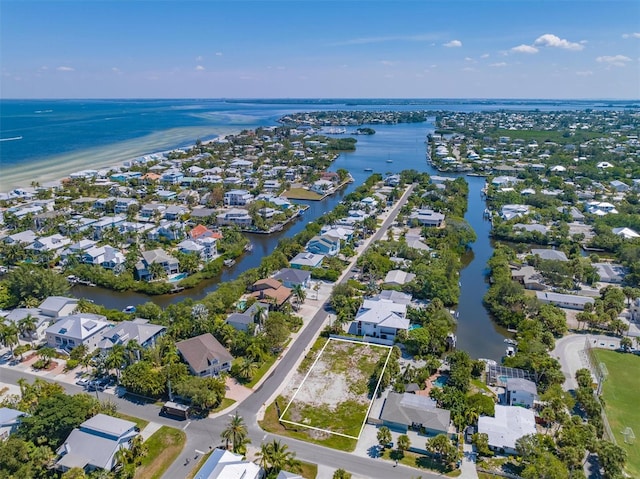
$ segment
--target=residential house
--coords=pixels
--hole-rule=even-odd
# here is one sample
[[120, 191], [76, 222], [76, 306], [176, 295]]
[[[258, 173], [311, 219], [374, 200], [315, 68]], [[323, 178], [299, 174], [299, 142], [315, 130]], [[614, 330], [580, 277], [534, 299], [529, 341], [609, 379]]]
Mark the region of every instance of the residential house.
[[6, 440], [10, 435], [16, 431], [20, 423], [22, 417], [26, 416], [26, 413], [18, 410], [5, 407], [0, 407], [0, 441]]
[[349, 241], [353, 238], [354, 232], [353, 228], [349, 228], [331, 225], [325, 225], [321, 228], [320, 235], [327, 235], [336, 238], [338, 238], [342, 241]]
[[516, 218], [520, 218], [530, 213], [530, 209], [529, 205], [510, 204], [502, 206], [500, 216], [505, 220], [510, 220]]
[[478, 433], [487, 434], [488, 438], [489, 448], [501, 454], [517, 454], [516, 445], [517, 440], [526, 435], [532, 435], [536, 434], [535, 416], [532, 410], [521, 407], [495, 405], [495, 417], [485, 416], [481, 416], [478, 420]]
[[129, 449], [132, 441], [139, 433], [139, 429], [134, 422], [106, 415], [100, 413], [84, 422], [79, 427], [74, 429], [57, 451], [58, 456], [54, 468], [63, 473], [73, 468], [79, 468], [87, 472], [99, 469], [109, 471], [113, 470], [117, 463], [117, 453], [122, 449]]
[[139, 218], [152, 219], [156, 217], [159, 219], [164, 213], [167, 207], [165, 205], [157, 203], [150, 203], [142, 206], [139, 213]]
[[214, 259], [218, 256], [217, 251], [217, 239], [210, 237], [202, 237], [196, 240], [184, 240], [177, 245], [180, 251], [184, 253], [197, 255], [203, 262], [208, 262]]
[[207, 238], [222, 239], [222, 234], [218, 231], [213, 231], [209, 229], [204, 225], [200, 224], [195, 227], [189, 232], [189, 236], [191, 239], [196, 241], [203, 238]]
[[618, 180], [614, 180], [610, 182], [610, 187], [617, 192], [625, 192], [630, 190], [630, 186], [623, 182]]
[[252, 225], [253, 221], [247, 210], [236, 208], [232, 208], [221, 213], [217, 215], [217, 225], [236, 225], [240, 227], [248, 227]]
[[83, 253], [80, 259], [85, 264], [99, 265], [106, 269], [112, 270], [117, 273], [123, 271], [126, 259], [123, 253], [119, 250], [108, 245], [90, 248]]
[[147, 238], [153, 241], [157, 241], [161, 238], [165, 238], [166, 240], [173, 241], [180, 239], [184, 236], [184, 224], [178, 221], [172, 221], [162, 220], [160, 226], [152, 229], [147, 232]]
[[290, 268], [283, 268], [272, 277], [274, 279], [280, 282], [285, 286], [289, 288], [293, 288], [299, 285], [304, 289], [308, 289], [310, 285], [311, 273], [305, 270]]
[[320, 266], [324, 258], [324, 255], [311, 253], [312, 252], [301, 252], [290, 260], [290, 267], [295, 269], [310, 268], [315, 268]]
[[21, 333], [21, 338], [27, 341], [39, 342], [45, 339], [45, 333], [48, 327], [58, 319], [72, 314], [76, 310], [78, 303], [78, 299], [58, 296], [51, 296], [44, 300], [38, 308], [17, 308], [9, 312], [5, 318], [6, 320], [15, 323], [19, 328], [21, 321], [30, 316], [34, 320], [33, 330], [29, 332], [25, 331]]
[[242, 455], [231, 452], [227, 450], [216, 448], [211, 454], [195, 475], [194, 479], [263, 479], [265, 476], [263, 469], [258, 465], [252, 462], [245, 460]]
[[169, 169], [164, 172], [161, 176], [161, 182], [163, 183], [175, 185], [181, 183], [185, 175], [180, 170], [174, 169]]
[[226, 322], [239, 331], [248, 332], [252, 326], [259, 324], [268, 318], [269, 308], [270, 305], [266, 303], [255, 302], [242, 313], [236, 312], [237, 313], [232, 313], [227, 317]]
[[138, 207], [138, 203], [135, 199], [129, 198], [118, 198], [115, 204], [114, 211], [116, 214], [123, 213], [127, 213], [131, 207]]
[[511, 276], [513, 280], [517, 281], [525, 287], [525, 289], [542, 291], [546, 289], [546, 286], [544, 282], [544, 278], [533, 266], [523, 266], [519, 268], [511, 271]]
[[179, 272], [179, 264], [178, 260], [161, 249], [155, 249], [142, 252], [142, 259], [136, 263], [135, 268], [136, 275], [138, 279], [148, 281], [154, 278], [149, 266], [153, 264], [160, 264], [167, 275], [175, 274]]
[[432, 399], [424, 396], [408, 393], [389, 392], [384, 402], [380, 416], [383, 425], [396, 432], [405, 433], [410, 430], [426, 436], [435, 436], [439, 434], [444, 434], [451, 438], [455, 435], [455, 430], [451, 423], [451, 415], [449, 410], [438, 408], [436, 402]]
[[321, 195], [324, 195], [333, 191], [334, 187], [334, 183], [332, 181], [320, 179], [314, 182], [310, 188], [310, 191], [314, 192]]
[[319, 236], [315, 236], [306, 244], [306, 251], [316, 254], [319, 254], [327, 256], [336, 256], [340, 251], [340, 239], [326, 234]]
[[45, 334], [48, 346], [54, 348], [69, 351], [80, 345], [85, 345], [87, 349], [90, 353], [98, 347], [98, 343], [102, 337], [102, 331], [113, 326], [113, 324], [107, 321], [105, 316], [88, 313], [80, 313], [60, 318], [57, 322], [50, 326], [45, 330]]
[[77, 298], [73, 298], [60, 296], [48, 296], [39, 306], [40, 313], [45, 316], [56, 319], [73, 314], [77, 308], [79, 300]]
[[552, 249], [545, 249], [543, 248], [539, 249], [531, 249], [531, 255], [540, 257], [540, 259], [545, 260], [561, 261], [565, 262], [569, 261], [565, 253], [561, 251]]
[[251, 287], [252, 294], [250, 295], [261, 301], [270, 304], [275, 309], [281, 308], [286, 301], [288, 301], [292, 294], [292, 289], [285, 286], [277, 280], [273, 278], [257, 280]]
[[146, 319], [141, 318], [137, 318], [132, 321], [124, 321], [117, 323], [114, 327], [106, 329], [101, 333], [102, 337], [98, 344], [98, 348], [106, 353], [113, 348], [116, 344], [125, 346], [132, 340], [136, 341], [139, 346], [144, 349], [154, 346], [159, 338], [165, 334], [167, 328], [163, 326], [152, 324]]
[[34, 242], [24, 249], [32, 250], [37, 253], [54, 252], [70, 244], [71, 242], [70, 238], [59, 234], [55, 234], [47, 237], [41, 237], [37, 238]]
[[600, 281], [605, 283], [616, 284], [622, 284], [623, 281], [626, 274], [626, 270], [623, 266], [619, 264], [609, 263], [592, 263], [592, 266], [595, 267], [600, 277]]
[[439, 228], [444, 225], [445, 215], [426, 208], [413, 210], [409, 217], [409, 221], [415, 221], [422, 226], [429, 227], [434, 227]]
[[163, 215], [164, 219], [171, 221], [178, 220], [189, 211], [187, 207], [180, 205], [171, 205], [166, 208]]
[[253, 200], [253, 196], [246, 190], [236, 189], [225, 192], [224, 197], [224, 204], [228, 206], [245, 206]]
[[365, 300], [356, 315], [355, 320], [358, 335], [385, 340], [393, 344], [400, 330], [408, 331], [410, 320], [406, 317], [407, 305], [376, 296]]
[[176, 343], [176, 347], [182, 357], [189, 367], [191, 374], [201, 377], [209, 377], [216, 376], [221, 372], [230, 370], [233, 358], [229, 352], [209, 333], [204, 334]]
[[640, 234], [637, 233], [637, 232], [630, 228], [626, 227], [619, 227], [617, 228], [613, 228], [612, 231], [614, 235], [620, 236], [624, 239], [631, 239], [640, 238]]
[[543, 303], [548, 304], [552, 304], [562, 308], [565, 308], [579, 310], [584, 310], [585, 305], [588, 303], [594, 303], [594, 298], [590, 297], [581, 296], [551, 292], [536, 291], [536, 298]]
[[416, 274], [406, 272], [401, 270], [390, 270], [385, 277], [384, 281], [384, 285], [401, 286], [411, 281], [415, 278]]
[[4, 238], [3, 241], [7, 244], [18, 244], [29, 245], [33, 243], [37, 238], [37, 234], [31, 230], [27, 230], [21, 232], [10, 235]]
[[104, 231], [110, 228], [117, 228], [127, 220], [124, 216], [116, 215], [114, 216], [108, 216], [104, 217], [97, 221], [91, 223], [91, 227], [93, 230], [93, 240], [99, 241], [102, 237]]
[[506, 385], [506, 403], [510, 406], [519, 406], [527, 408], [533, 408], [534, 404], [538, 399], [537, 387], [534, 382], [523, 378], [507, 378]]

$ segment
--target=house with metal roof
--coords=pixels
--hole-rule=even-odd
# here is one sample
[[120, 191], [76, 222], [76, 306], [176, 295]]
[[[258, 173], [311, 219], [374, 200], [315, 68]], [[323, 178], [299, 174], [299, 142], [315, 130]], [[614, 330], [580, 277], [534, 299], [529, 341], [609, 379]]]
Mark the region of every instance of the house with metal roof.
[[0, 407], [0, 441], [7, 439], [11, 434], [15, 432], [20, 423], [21, 418], [27, 414], [15, 409], [4, 407]]
[[136, 341], [142, 348], [146, 348], [154, 346], [159, 338], [165, 334], [167, 328], [164, 326], [152, 324], [146, 319], [141, 318], [137, 318], [132, 321], [123, 321], [111, 328], [107, 328], [101, 331], [102, 338], [98, 343], [98, 347], [105, 353], [112, 349], [117, 344], [125, 346], [132, 340]]
[[58, 456], [54, 467], [59, 471], [64, 472], [73, 468], [79, 468], [87, 472], [99, 469], [110, 471], [116, 466], [116, 455], [120, 449], [128, 449], [133, 438], [139, 434], [139, 430], [134, 422], [121, 419], [103, 414], [99, 414], [89, 419], [73, 430], [57, 451]]
[[357, 313], [354, 321], [356, 325], [356, 334], [388, 341], [392, 345], [398, 333], [402, 330], [408, 330], [410, 323], [410, 319], [406, 318], [407, 304], [397, 303], [392, 300], [374, 297], [365, 300]]
[[68, 316], [60, 319], [45, 330], [45, 335], [48, 346], [53, 348], [66, 350], [68, 351], [80, 345], [86, 346], [89, 352], [95, 350], [102, 337], [102, 331], [113, 326], [113, 324], [107, 321], [105, 316], [88, 313], [81, 313]]
[[215, 449], [207, 459], [196, 474], [194, 479], [262, 479], [264, 476], [264, 471], [260, 466], [250, 461], [244, 460], [242, 455], [236, 454], [224, 449]]
[[305, 270], [290, 268], [283, 268], [274, 275], [273, 279], [280, 281], [283, 285], [289, 288], [292, 288], [299, 285], [304, 289], [308, 288], [310, 284], [311, 273]]
[[536, 296], [539, 301], [546, 304], [552, 304], [562, 308], [565, 308], [579, 310], [584, 310], [585, 304], [594, 302], [594, 298], [590, 297], [567, 294], [556, 293], [552, 292], [536, 291]]
[[534, 402], [538, 400], [537, 386], [534, 382], [523, 378], [507, 378], [506, 383], [506, 401], [509, 406], [519, 406], [529, 408], [533, 408]]
[[290, 260], [290, 264], [291, 268], [301, 269], [304, 267], [314, 268], [319, 267], [323, 260], [325, 256], [321, 254], [317, 254], [309, 252], [301, 252]]

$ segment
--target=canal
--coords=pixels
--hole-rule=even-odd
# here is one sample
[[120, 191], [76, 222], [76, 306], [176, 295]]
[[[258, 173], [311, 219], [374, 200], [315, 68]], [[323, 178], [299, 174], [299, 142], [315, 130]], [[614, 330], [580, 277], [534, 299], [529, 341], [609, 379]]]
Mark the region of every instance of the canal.
[[[331, 210], [350, 192], [362, 183], [372, 173], [364, 172], [364, 168], [372, 168], [374, 172], [385, 174], [410, 169], [427, 172], [432, 175], [441, 175], [426, 162], [424, 141], [427, 133], [433, 132], [433, 124], [376, 125], [374, 136], [358, 136], [357, 151], [341, 153], [330, 169], [344, 168], [350, 171], [355, 181], [334, 195], [318, 202], [307, 202], [310, 207], [304, 215], [281, 231], [272, 235], [248, 235], [254, 247], [252, 251], [243, 255], [232, 268], [224, 270], [219, 277], [201, 283], [198, 287], [171, 295], [151, 296], [129, 292], [115, 292], [96, 287], [75, 286], [72, 291], [75, 296], [89, 299], [108, 308], [122, 309], [129, 305], [137, 305], [151, 300], [162, 307], [181, 301], [188, 297], [198, 300], [216, 289], [218, 284], [235, 279], [242, 272], [258, 266], [262, 257], [272, 252], [281, 238], [293, 236], [302, 230], [308, 222], [315, 220], [324, 213]], [[473, 358], [483, 357], [499, 360], [505, 351], [504, 338], [507, 332], [497, 327], [483, 306], [482, 299], [488, 287], [486, 279], [486, 265], [493, 252], [489, 236], [490, 224], [482, 219], [485, 203], [479, 194], [485, 182], [484, 178], [466, 176], [470, 191], [468, 209], [465, 218], [477, 233], [477, 241], [471, 245], [471, 250], [467, 257], [468, 265], [462, 270], [460, 278], [461, 288], [457, 330], [458, 348], [468, 351]]]

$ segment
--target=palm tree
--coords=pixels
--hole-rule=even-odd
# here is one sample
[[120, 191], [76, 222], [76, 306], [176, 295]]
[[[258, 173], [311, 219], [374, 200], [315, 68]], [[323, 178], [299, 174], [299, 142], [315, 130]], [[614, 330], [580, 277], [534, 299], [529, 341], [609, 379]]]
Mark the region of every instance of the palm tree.
[[19, 340], [18, 338], [19, 330], [17, 326], [12, 322], [7, 323], [9, 324], [0, 323], [0, 343], [4, 346], [10, 348], [11, 355], [13, 358], [13, 350], [14, 346], [18, 344]]
[[33, 339], [34, 334], [37, 330], [37, 319], [29, 313], [26, 317], [23, 318], [18, 321], [18, 327], [22, 336], [26, 338], [28, 335], [29, 341], [33, 344]]
[[142, 348], [138, 341], [134, 339], [130, 339], [125, 346], [125, 352], [127, 356], [127, 364], [131, 365], [132, 364], [140, 360], [140, 352]]
[[159, 263], [153, 263], [149, 265], [148, 270], [153, 279], [159, 279], [165, 277], [166, 277], [167, 274], [163, 266]]
[[234, 453], [238, 452], [250, 441], [247, 436], [247, 428], [243, 418], [237, 414], [237, 410], [235, 415], [231, 416], [231, 419], [226, 429], [222, 431], [221, 436], [223, 440], [225, 438], [227, 450], [230, 442], [232, 445], [232, 449]]
[[274, 440], [271, 442], [266, 444], [262, 443], [260, 452], [257, 454], [260, 459], [260, 465], [267, 471], [269, 476], [278, 474], [282, 469], [286, 469], [292, 472], [299, 472], [301, 469], [301, 464], [295, 457], [295, 453], [288, 451], [288, 446], [285, 444], [281, 444], [279, 440]]
[[256, 371], [258, 370], [259, 366], [257, 362], [255, 362], [250, 358], [244, 357], [246, 358], [242, 358], [238, 364], [238, 373], [241, 378], [247, 380], [251, 380]]
[[43, 360], [45, 368], [49, 366], [51, 363], [52, 358], [56, 357], [56, 352], [53, 348], [49, 347], [44, 347], [38, 350], [38, 356]]
[[306, 296], [306, 292], [304, 288], [301, 284], [297, 284], [292, 286], [293, 294], [295, 298], [296, 302], [296, 310], [298, 310], [300, 306], [301, 303], [305, 301]]
[[120, 375], [120, 371], [126, 361], [126, 357], [125, 350], [124, 346], [120, 344], [115, 344], [111, 349], [107, 355], [105, 363], [108, 369], [109, 370], [116, 369], [116, 374], [119, 380]]
[[391, 433], [389, 428], [385, 426], [381, 426], [383, 427], [380, 427], [377, 433], [377, 439], [379, 444], [384, 447], [385, 446], [391, 442], [392, 438]]
[[398, 437], [397, 444], [397, 449], [401, 455], [404, 455], [404, 451], [408, 450], [411, 444], [410, 439], [407, 434], [403, 434]]

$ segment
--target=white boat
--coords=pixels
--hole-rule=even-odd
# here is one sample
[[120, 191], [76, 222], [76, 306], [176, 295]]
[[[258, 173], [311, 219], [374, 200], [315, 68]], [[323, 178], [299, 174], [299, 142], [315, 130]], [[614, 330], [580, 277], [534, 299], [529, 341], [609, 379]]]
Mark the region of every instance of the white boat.
[[514, 347], [510, 346], [506, 348], [506, 355], [507, 357], [511, 357], [515, 356], [516, 352]]
[[224, 260], [223, 264], [227, 267], [231, 267], [232, 266], [237, 262], [233, 259], [226, 259], [228, 260]]
[[511, 345], [515, 345], [514, 346], [518, 344], [516, 340], [508, 338], [505, 338], [504, 341], [504, 343]]
[[130, 305], [128, 306], [121, 311], [124, 313], [135, 313], [136, 311], [136, 307], [132, 305]]
[[372, 172], [373, 170], [373, 168], [365, 168], [364, 171], [367, 172]]

